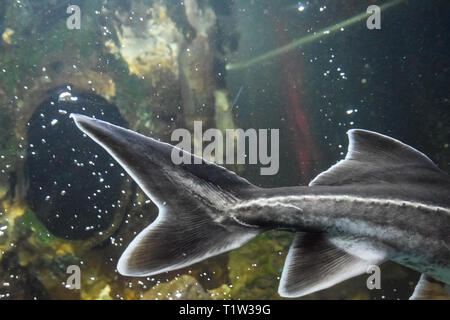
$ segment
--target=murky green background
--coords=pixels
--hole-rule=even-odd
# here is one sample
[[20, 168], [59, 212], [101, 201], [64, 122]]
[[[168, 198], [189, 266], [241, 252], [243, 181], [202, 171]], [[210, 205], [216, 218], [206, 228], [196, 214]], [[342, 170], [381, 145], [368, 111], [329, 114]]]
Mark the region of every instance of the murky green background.
[[[346, 131], [351, 128], [364, 128], [393, 136], [423, 151], [445, 171], [449, 172], [450, 45], [448, 39], [450, 15], [450, 2], [442, 0], [425, 1], [417, 0], [399, 1], [381, 12], [381, 30], [368, 30], [365, 19], [348, 20], [365, 12], [369, 5], [389, 6], [389, 1], [332, 0], [324, 1], [242, 0], [199, 0], [175, 1], [147, 0], [57, 1], [5, 0], [0, 2], [0, 188], [0, 299], [281, 299], [276, 292], [292, 234], [280, 232], [265, 233], [241, 248], [181, 270], [146, 278], [121, 277], [115, 270], [118, 258], [132, 238], [157, 216], [157, 209], [111, 158], [79, 132], [68, 117], [70, 111], [93, 115], [168, 142], [174, 128], [192, 128], [194, 120], [200, 120], [209, 128], [280, 128], [280, 170], [276, 176], [260, 176], [258, 165], [227, 166], [259, 186], [274, 187], [305, 184], [345, 155], [347, 144]], [[382, 265], [382, 290], [367, 290], [365, 274], [303, 299], [407, 299], [410, 295], [420, 274], [392, 263]], [[81, 290], [66, 288], [67, 269], [72, 264], [81, 269]], [[80, 7], [80, 29], [68, 29], [67, 20], [74, 12], [66, 12], [70, 4]], [[252, 60], [300, 39], [301, 45], [266, 59]]]

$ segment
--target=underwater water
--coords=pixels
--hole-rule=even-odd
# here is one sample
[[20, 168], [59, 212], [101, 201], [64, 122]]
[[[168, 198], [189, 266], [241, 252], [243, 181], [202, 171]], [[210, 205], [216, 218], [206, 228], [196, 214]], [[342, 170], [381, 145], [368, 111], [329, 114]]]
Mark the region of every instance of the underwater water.
[[[215, 129], [223, 133], [230, 129], [279, 130], [277, 155], [277, 171], [273, 174], [262, 174], [261, 153], [252, 164], [250, 154], [245, 153], [244, 164], [233, 161], [221, 164], [257, 186], [267, 188], [307, 185], [314, 177], [345, 157], [348, 145], [347, 130], [354, 128], [372, 130], [398, 139], [426, 154], [442, 171], [450, 172], [450, 40], [450, 3], [445, 0], [424, 1], [420, 0], [318, 0], [302, 1], [280, 0], [153, 0], [57, 1], [5, 0], [0, 2], [0, 187], [0, 299], [284, 299], [278, 293], [280, 278], [293, 236], [291, 232], [275, 230], [262, 233], [241, 247], [180, 269], [144, 277], [122, 276], [117, 270], [118, 259], [135, 236], [157, 218], [158, 208], [126, 172], [107, 152], [78, 129], [69, 115], [78, 113], [104, 120], [165, 142], [177, 144], [171, 136], [176, 129], [185, 128], [194, 136], [195, 121], [201, 121], [204, 130]], [[367, 289], [369, 272], [299, 299], [409, 299], [421, 273], [389, 261], [381, 265], [381, 288]], [[375, 11], [366, 13], [371, 4], [380, 7], [379, 17]], [[216, 149], [215, 156], [207, 160], [219, 162]]]

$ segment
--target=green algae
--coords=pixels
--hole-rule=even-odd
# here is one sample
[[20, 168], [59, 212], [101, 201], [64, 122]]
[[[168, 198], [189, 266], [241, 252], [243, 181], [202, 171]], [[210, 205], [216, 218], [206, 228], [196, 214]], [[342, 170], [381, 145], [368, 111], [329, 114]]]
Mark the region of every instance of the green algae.
[[27, 208], [22, 216], [16, 218], [15, 223], [15, 228], [21, 228], [27, 231], [31, 230], [35, 238], [37, 243], [41, 245], [46, 245], [50, 244], [56, 240], [57, 238], [51, 234], [48, 230], [37, 218], [35, 214], [31, 209]]
[[291, 240], [291, 234], [277, 231], [272, 231], [261, 235], [243, 247], [230, 253], [229, 269], [231, 285], [228, 293], [231, 298], [250, 299], [278, 299], [280, 298], [277, 292], [280, 277], [284, 262]]

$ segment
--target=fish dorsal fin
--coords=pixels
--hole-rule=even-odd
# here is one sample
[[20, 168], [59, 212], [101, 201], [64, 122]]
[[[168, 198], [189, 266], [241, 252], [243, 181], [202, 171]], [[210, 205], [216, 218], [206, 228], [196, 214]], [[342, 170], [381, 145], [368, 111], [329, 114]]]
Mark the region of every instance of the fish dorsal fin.
[[343, 281], [367, 272], [368, 268], [373, 265], [377, 265], [386, 259], [383, 257], [375, 257], [368, 260], [359, 257], [349, 253], [343, 249], [338, 247], [322, 233], [296, 233], [287, 257], [280, 282], [279, 290], [279, 294], [284, 297], [299, 297], [328, 288]]
[[442, 282], [436, 280], [424, 274], [423, 273], [410, 299], [411, 300], [450, 300], [450, 286]]
[[318, 185], [344, 185], [368, 182], [398, 181], [399, 178], [405, 180], [409, 179], [411, 176], [407, 174], [398, 175], [399, 171], [403, 171], [412, 172], [408, 168], [415, 167], [415, 178], [419, 169], [425, 175], [434, 171], [441, 173], [440, 169], [425, 155], [417, 150], [395, 139], [375, 132], [359, 129], [352, 129], [347, 132], [349, 139], [349, 145], [347, 154], [345, 158], [327, 170], [323, 172], [310, 182], [309, 186]]

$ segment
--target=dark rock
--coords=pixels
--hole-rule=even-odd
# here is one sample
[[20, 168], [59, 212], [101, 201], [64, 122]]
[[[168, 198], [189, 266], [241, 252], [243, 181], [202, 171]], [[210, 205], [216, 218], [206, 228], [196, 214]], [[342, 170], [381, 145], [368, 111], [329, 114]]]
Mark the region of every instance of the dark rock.
[[25, 169], [29, 185], [27, 198], [30, 206], [42, 223], [56, 236], [67, 239], [86, 239], [107, 229], [111, 224], [117, 211], [123, 211], [119, 207], [120, 194], [126, 177], [123, 170], [101, 147], [81, 133], [69, 117], [70, 113], [79, 113], [105, 120], [124, 127], [124, 121], [116, 107], [99, 96], [88, 93], [78, 92], [68, 86], [55, 90], [35, 111], [28, 124], [28, 140], [27, 157]]

